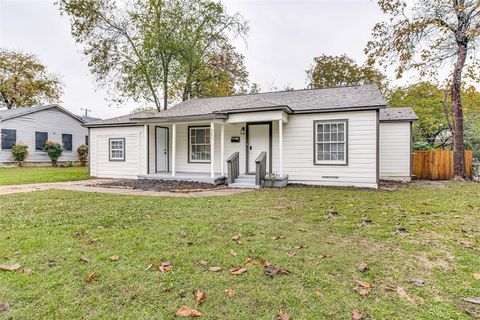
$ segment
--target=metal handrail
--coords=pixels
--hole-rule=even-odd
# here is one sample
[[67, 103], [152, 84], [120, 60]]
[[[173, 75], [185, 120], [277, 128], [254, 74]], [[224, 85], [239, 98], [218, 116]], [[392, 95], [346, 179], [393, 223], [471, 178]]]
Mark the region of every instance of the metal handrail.
[[264, 179], [266, 175], [266, 166], [267, 152], [264, 151], [259, 154], [255, 161], [256, 165], [256, 172], [255, 183], [257, 186], [261, 186]]
[[238, 178], [240, 170], [239, 161], [239, 152], [235, 152], [226, 160], [227, 164], [227, 172], [228, 176], [227, 177], [228, 183], [232, 183]]

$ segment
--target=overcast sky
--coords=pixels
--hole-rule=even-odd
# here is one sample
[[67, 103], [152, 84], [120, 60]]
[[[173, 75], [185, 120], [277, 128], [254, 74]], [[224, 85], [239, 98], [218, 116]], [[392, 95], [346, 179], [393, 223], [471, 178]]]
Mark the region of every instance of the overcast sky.
[[[238, 50], [245, 55], [247, 69], [250, 74], [250, 81], [259, 83], [264, 92], [276, 87], [282, 90], [287, 84], [297, 89], [305, 88], [305, 71], [312, 62], [313, 57], [323, 54], [334, 55], [346, 54], [361, 64], [366, 60], [363, 50], [370, 37], [372, 26], [383, 18], [374, 0], [313, 0], [307, 1], [285, 0], [223, 0], [230, 13], [239, 12], [249, 21], [250, 31], [246, 43], [239, 38], [236, 42]], [[79, 115], [81, 107], [91, 109], [90, 116], [105, 118], [126, 114], [137, 106], [133, 104], [110, 108], [105, 101], [106, 93], [100, 90], [90, 74], [85, 57], [81, 53], [81, 48], [75, 44], [70, 32], [70, 26], [67, 17], [61, 16], [53, 0], [0, 0], [0, 47], [19, 50], [35, 54], [50, 71], [59, 75], [64, 83], [64, 92], [61, 105]]]

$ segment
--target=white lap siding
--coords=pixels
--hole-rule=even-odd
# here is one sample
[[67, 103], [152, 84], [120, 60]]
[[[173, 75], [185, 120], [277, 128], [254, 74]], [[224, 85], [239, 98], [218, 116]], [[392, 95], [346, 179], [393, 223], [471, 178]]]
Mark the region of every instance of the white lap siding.
[[409, 181], [411, 176], [410, 172], [411, 168], [411, 126], [410, 122], [380, 122], [380, 179], [385, 180], [400, 180]]
[[[146, 161], [145, 157], [146, 153], [145, 149], [146, 141], [143, 126], [132, 126], [130, 127], [116, 127], [94, 128], [90, 128], [90, 174], [95, 177], [114, 178], [122, 178], [137, 179], [139, 174], [146, 174]], [[109, 156], [109, 139], [114, 138], [121, 138], [125, 139], [125, 161], [110, 161]]]
[[[366, 187], [377, 188], [377, 111], [372, 111], [344, 112], [295, 115], [290, 115], [288, 123], [284, 125], [283, 131], [284, 141], [284, 174], [289, 175], [289, 183], [299, 183], [321, 185]], [[338, 120], [341, 119], [348, 119], [348, 165], [314, 165], [314, 121]], [[278, 139], [278, 130], [274, 130], [273, 142]], [[274, 157], [278, 155], [278, 148], [274, 147]], [[274, 161], [274, 171], [278, 166], [278, 162]]]

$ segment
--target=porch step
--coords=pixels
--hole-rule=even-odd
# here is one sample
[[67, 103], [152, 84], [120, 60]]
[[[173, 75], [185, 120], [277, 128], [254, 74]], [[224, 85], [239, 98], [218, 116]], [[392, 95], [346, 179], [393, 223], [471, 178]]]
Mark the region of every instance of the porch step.
[[256, 189], [260, 187], [255, 185], [255, 176], [253, 175], [241, 175], [236, 179], [235, 179], [234, 183], [229, 184], [228, 186], [234, 188], [243, 188]]

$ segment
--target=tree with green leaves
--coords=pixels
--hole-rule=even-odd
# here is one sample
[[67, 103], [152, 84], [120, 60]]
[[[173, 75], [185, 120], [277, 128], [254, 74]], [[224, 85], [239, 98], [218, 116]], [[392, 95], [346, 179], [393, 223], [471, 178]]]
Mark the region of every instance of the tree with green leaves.
[[405, 70], [418, 70], [421, 77], [438, 78], [445, 66], [450, 68], [449, 85], [450, 105], [452, 116], [452, 127], [454, 158], [454, 173], [457, 178], [466, 179], [465, 164], [464, 121], [461, 96], [464, 77], [474, 80], [479, 80], [478, 67], [480, 62], [475, 57], [475, 51], [478, 47], [480, 36], [480, 2], [476, 0], [377, 0], [382, 11], [390, 17], [384, 22], [378, 23], [373, 29], [373, 40], [368, 43], [365, 50], [369, 58], [369, 63], [377, 63], [386, 67], [392, 65], [396, 67], [397, 77], [401, 77]]
[[379, 71], [368, 65], [360, 66], [352, 59], [345, 55], [337, 56], [322, 55], [314, 58], [314, 62], [306, 72], [307, 76], [307, 84], [309, 88], [319, 88], [341, 86], [368, 84], [374, 83], [378, 85], [382, 90], [386, 88], [386, 77]]
[[89, 65], [98, 82], [112, 91], [116, 102], [121, 102], [127, 99], [153, 104], [158, 111], [165, 110], [169, 102], [179, 95], [186, 100], [195, 80], [195, 74], [204, 68], [212, 54], [229, 43], [231, 37], [245, 34], [249, 27], [239, 14], [229, 15], [222, 4], [208, 0], [128, 0], [124, 2], [116, 2], [112, 0], [58, 0], [60, 10], [69, 15], [72, 27], [72, 34], [77, 42], [84, 46], [84, 53], [89, 57]]
[[37, 104], [52, 103], [58, 102], [62, 93], [61, 83], [58, 77], [48, 72], [46, 66], [42, 64], [34, 55], [2, 49], [0, 49], [0, 107], [5, 107], [9, 109], [21, 107], [30, 107]]

